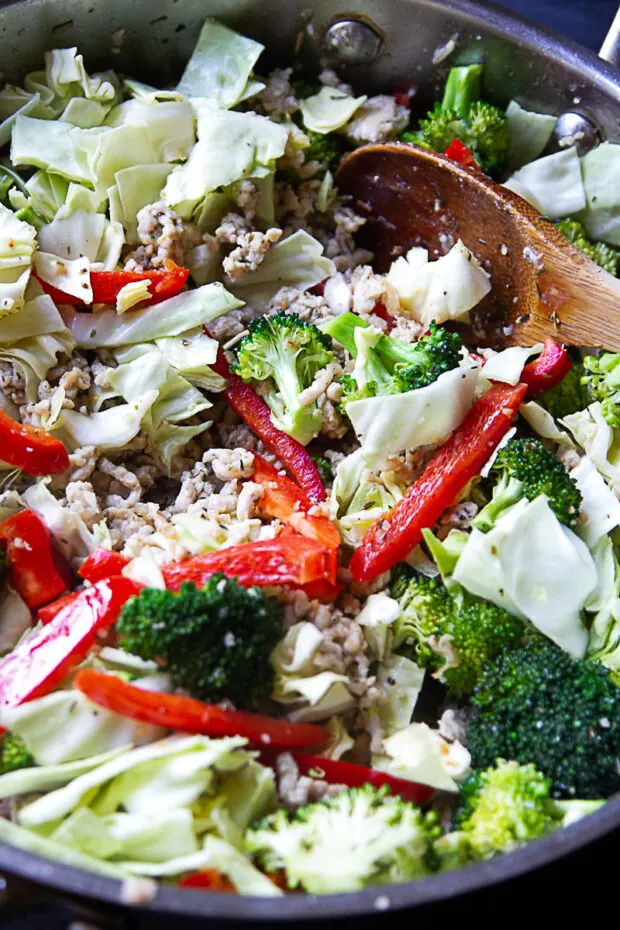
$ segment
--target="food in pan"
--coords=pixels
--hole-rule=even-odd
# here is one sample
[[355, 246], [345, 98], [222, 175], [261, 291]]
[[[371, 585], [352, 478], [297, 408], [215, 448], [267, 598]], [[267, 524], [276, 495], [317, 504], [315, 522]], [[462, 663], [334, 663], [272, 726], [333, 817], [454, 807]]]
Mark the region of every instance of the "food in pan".
[[445, 236], [443, 255], [412, 248], [380, 275], [356, 235], [367, 221], [337, 188], [337, 164], [356, 145], [394, 140], [426, 147], [507, 184], [551, 219], [591, 259], [616, 275], [620, 242], [617, 145], [607, 142], [580, 158], [574, 145], [546, 154], [556, 118], [511, 104], [504, 110], [484, 101], [482, 64], [445, 68], [443, 97], [425, 117], [416, 111], [414, 90], [374, 96], [354, 92], [330, 69], [313, 75], [289, 68], [262, 75], [259, 44], [208, 20], [178, 86], [163, 90], [114, 73], [89, 74], [76, 48], [49, 51], [42, 69], [0, 92], [0, 137], [7, 146], [0, 167], [0, 568], [3, 586], [0, 604], [0, 838], [25, 849], [111, 877], [159, 879], [185, 887], [252, 895], [323, 894], [408, 881], [512, 851], [594, 811], [620, 788], [620, 462], [620, 355], [567, 349], [557, 341], [498, 350], [463, 340], [458, 327], [493, 286], [471, 243]]

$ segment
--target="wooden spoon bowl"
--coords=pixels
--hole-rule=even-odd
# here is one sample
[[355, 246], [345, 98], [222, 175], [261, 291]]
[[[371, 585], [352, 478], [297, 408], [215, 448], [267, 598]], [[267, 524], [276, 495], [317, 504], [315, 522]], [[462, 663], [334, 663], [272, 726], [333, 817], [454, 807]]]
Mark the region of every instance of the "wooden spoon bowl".
[[445, 253], [460, 238], [491, 276], [492, 290], [471, 313], [471, 330], [465, 337], [492, 347], [533, 344], [549, 336], [566, 344], [620, 350], [620, 281], [591, 261], [536, 210], [518, 195], [495, 183], [475, 169], [460, 166], [444, 156], [407, 144], [394, 143], [364, 146], [350, 153], [343, 161], [336, 176], [337, 187], [354, 198], [359, 214], [369, 216], [359, 242], [375, 252], [377, 269], [384, 272], [395, 258], [414, 246], [425, 246], [433, 259]]

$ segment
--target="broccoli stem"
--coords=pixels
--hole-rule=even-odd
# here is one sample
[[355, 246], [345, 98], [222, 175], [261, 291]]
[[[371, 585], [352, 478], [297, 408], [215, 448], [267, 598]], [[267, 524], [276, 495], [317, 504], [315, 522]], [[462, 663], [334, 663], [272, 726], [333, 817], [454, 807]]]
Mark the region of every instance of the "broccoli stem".
[[451, 111], [461, 118], [466, 117], [473, 103], [480, 98], [483, 68], [480, 63], [474, 65], [455, 67], [450, 70], [445, 87], [441, 107], [442, 111]]

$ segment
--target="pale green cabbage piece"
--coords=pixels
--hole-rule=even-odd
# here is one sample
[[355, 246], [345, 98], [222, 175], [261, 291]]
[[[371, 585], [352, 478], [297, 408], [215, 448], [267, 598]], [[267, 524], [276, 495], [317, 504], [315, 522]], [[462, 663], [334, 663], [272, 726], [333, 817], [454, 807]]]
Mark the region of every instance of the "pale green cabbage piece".
[[348, 122], [359, 108], [368, 99], [366, 95], [355, 97], [337, 88], [325, 86], [318, 93], [309, 97], [302, 101], [300, 106], [304, 125], [309, 130], [322, 134], [326, 134], [341, 128]]
[[37, 232], [33, 226], [17, 218], [13, 212], [0, 203], [0, 319], [9, 314], [15, 314], [23, 308], [25, 290], [29, 280]]
[[101, 450], [122, 449], [136, 436], [147, 413], [157, 400], [158, 394], [156, 390], [146, 390], [141, 397], [132, 402], [87, 415], [68, 409], [59, 410], [59, 418], [48, 426], [65, 444], [71, 450], [86, 446], [95, 446]]
[[123, 83], [123, 88], [133, 97], [144, 103], [153, 103], [159, 100], [184, 100], [183, 94], [176, 90], [160, 90], [140, 81], [133, 79], [125, 79]]
[[420, 248], [412, 248], [405, 257], [399, 257], [392, 264], [387, 275], [387, 281], [397, 290], [401, 306], [418, 321], [428, 327], [432, 321], [442, 323], [448, 320], [467, 320], [469, 311], [478, 304], [491, 289], [490, 277], [460, 239], [448, 253], [429, 263], [427, 250]]
[[106, 545], [107, 549], [112, 547], [109, 535], [104, 519], [90, 530], [80, 514], [63, 506], [47, 487], [49, 479], [43, 479], [34, 483], [23, 492], [23, 499], [26, 505], [40, 516], [50, 531], [58, 548], [65, 558], [72, 563], [76, 558], [79, 563], [99, 546]]
[[112, 217], [122, 224], [126, 232], [127, 241], [132, 244], [138, 242], [137, 227], [137, 215], [140, 209], [147, 205], [157, 201], [169, 175], [173, 167], [171, 164], [144, 164], [122, 169], [115, 174], [115, 181], [116, 195], [110, 197], [110, 205], [116, 204], [120, 208]]
[[388, 665], [381, 665], [377, 672], [377, 680], [387, 695], [387, 702], [379, 706], [379, 713], [386, 732], [388, 736], [408, 726], [411, 721], [412, 715], [424, 682], [425, 672], [412, 660], [404, 656], [394, 655]]
[[163, 191], [163, 199], [174, 208], [184, 218], [189, 218], [201, 200], [210, 192], [244, 178], [263, 177], [274, 169], [275, 162], [285, 151], [288, 133], [285, 127], [255, 114], [213, 109], [207, 102], [195, 98], [192, 103], [196, 111], [198, 123], [198, 141], [191, 151], [186, 163], [175, 168], [169, 176]]
[[111, 106], [117, 99], [119, 95], [118, 84], [114, 75], [110, 72], [89, 76], [85, 69], [82, 55], [78, 53], [77, 48], [54, 49], [45, 53], [45, 61], [46, 67], [45, 74], [47, 87], [58, 98], [66, 98], [83, 97]]
[[[3, 146], [9, 143], [13, 127], [18, 117], [32, 114], [42, 116], [40, 101], [40, 97], [38, 93], [31, 95], [18, 88], [12, 88], [8, 84], [0, 93], [0, 145]], [[9, 95], [17, 91], [11, 101]], [[16, 109], [11, 109], [14, 102]]]
[[616, 496], [609, 487], [589, 456], [585, 455], [581, 459], [578, 465], [570, 471], [570, 475], [577, 485], [582, 495], [582, 502], [580, 508], [580, 518], [576, 528], [577, 533], [591, 549], [605, 536], [620, 524], [620, 502]]
[[70, 123], [73, 125], [83, 129], [91, 129], [102, 125], [110, 108], [96, 101], [77, 97], [71, 99], [59, 119]]
[[39, 248], [44, 252], [51, 253], [65, 260], [74, 260], [82, 256], [87, 258], [90, 265], [102, 266], [102, 270], [113, 270], [118, 262], [124, 241], [122, 230], [117, 224], [110, 223], [103, 214], [82, 209], [72, 211], [71, 216], [63, 217], [57, 216], [52, 222], [43, 226], [38, 233]]
[[384, 739], [381, 755], [373, 755], [373, 767], [397, 777], [424, 784], [447, 792], [456, 793], [459, 789], [459, 782], [466, 778], [470, 770], [470, 755], [466, 748], [458, 741], [448, 743], [440, 734], [438, 730], [434, 730], [424, 723], [413, 723]]
[[125, 345], [152, 341], [156, 339], [179, 335], [203, 325], [233, 309], [243, 305], [219, 283], [212, 283], [196, 289], [183, 292], [178, 295], [141, 310], [129, 311], [119, 316], [114, 309], [93, 315], [80, 313], [70, 308], [63, 308], [62, 315], [66, 325], [72, 332], [80, 348], [91, 349], [105, 347], [112, 348]]
[[522, 167], [510, 177], [504, 186], [523, 197], [545, 216], [554, 219], [576, 214], [586, 206], [586, 196], [582, 178], [580, 161], [575, 147], [573, 146], [536, 160]]
[[602, 240], [620, 247], [620, 145], [610, 142], [604, 142], [581, 158], [581, 166], [586, 202], [582, 211], [577, 217], [584, 225], [589, 236], [595, 240]]
[[471, 593], [484, 598], [527, 620], [572, 656], [582, 658], [585, 654], [588, 636], [580, 613], [597, 583], [596, 567], [586, 544], [571, 531], [560, 523], [542, 495], [532, 501], [522, 500], [507, 511], [487, 534], [473, 528], [451, 578]]
[[323, 255], [324, 248], [321, 243], [304, 230], [298, 230], [287, 238], [271, 247], [256, 270], [248, 273], [237, 283], [230, 285], [230, 291], [241, 300], [249, 304], [257, 312], [265, 312], [271, 299], [282, 286], [289, 286], [305, 290], [334, 274], [336, 270], [334, 263]]
[[86, 130], [75, 127], [66, 122], [34, 119], [28, 116], [20, 116], [16, 119], [12, 134], [10, 161], [15, 165], [32, 165], [60, 175], [68, 180], [78, 182], [92, 188], [97, 180], [92, 165], [92, 160], [102, 133], [107, 136], [110, 132], [99, 128]]
[[172, 737], [134, 749], [78, 777], [63, 787], [39, 798], [22, 808], [19, 814], [19, 821], [23, 826], [36, 827], [62, 819], [84, 802], [100, 816], [113, 813], [122, 807], [130, 814], [188, 806], [213, 784], [214, 768], [228, 770], [246, 763], [248, 756], [240, 749], [248, 742], [240, 737], [215, 740], [199, 736], [186, 737]]
[[552, 415], [541, 406], [534, 401], [521, 404], [519, 409], [519, 413], [539, 436], [545, 439], [549, 439], [559, 445], [574, 447], [574, 443], [569, 434], [564, 431], [559, 429]]
[[356, 619], [357, 623], [362, 627], [365, 638], [373, 655], [381, 662], [385, 661], [389, 656], [391, 635], [391, 626], [401, 614], [399, 603], [385, 592], [379, 592], [368, 597], [364, 606]]
[[203, 25], [195, 47], [177, 87], [176, 92], [188, 97], [200, 97], [212, 101], [214, 106], [224, 109], [232, 107], [245, 98], [248, 84], [255, 64], [264, 48], [262, 44], [243, 36], [212, 19], [207, 19]]
[[480, 370], [479, 380], [488, 390], [491, 381], [500, 381], [514, 386], [518, 383], [525, 364], [532, 355], [539, 355], [543, 347], [542, 342], [531, 347], [513, 346], [498, 352], [489, 358]]
[[472, 363], [464, 363], [461, 367], [445, 372], [434, 382], [428, 386], [401, 394], [377, 396], [353, 401], [347, 405], [347, 412], [361, 445], [364, 462], [374, 471], [378, 471], [390, 456], [425, 445], [439, 443], [445, 440], [463, 420], [472, 405], [478, 377], [478, 367]]
[[603, 535], [592, 551], [597, 571], [597, 586], [586, 602], [585, 608], [588, 613], [593, 614], [589, 632], [588, 655], [605, 661], [605, 657], [615, 652], [620, 642], [620, 569], [611, 538]]
[[52, 253], [37, 251], [34, 260], [37, 276], [43, 281], [66, 293], [82, 299], [86, 304], [93, 304], [93, 293], [90, 281], [90, 263], [87, 257], [77, 258], [72, 260], [62, 259]]
[[509, 167], [514, 170], [534, 160], [540, 155], [550, 138], [558, 117], [523, 109], [516, 100], [511, 100], [506, 110], [507, 125], [509, 142], [508, 147], [508, 159]]
[[[150, 141], [156, 154], [155, 162], [178, 162], [186, 159], [195, 142], [194, 115], [191, 105], [186, 100], [170, 100], [159, 102], [147, 103], [134, 99], [126, 101], [113, 109], [106, 118], [106, 125], [113, 127], [130, 126], [138, 126]], [[149, 159], [143, 159], [140, 163], [149, 164]]]
[[614, 492], [618, 492], [620, 488], [620, 450], [618, 449], [614, 431], [603, 416], [600, 402], [595, 402], [584, 410], [568, 415], [560, 422], [568, 428], [576, 441], [588, 455], [597, 469], [604, 477]]
[[[19, 769], [0, 776], [0, 799], [34, 793], [51, 791], [64, 787], [74, 780], [116, 759], [131, 750], [133, 746], [129, 744], [89, 758], [58, 764]], [[0, 825], [4, 822], [0, 817]]]
[[0, 656], [10, 652], [17, 644], [23, 635], [31, 630], [32, 622], [31, 611], [18, 593], [11, 588], [9, 584], [5, 584], [4, 589], [0, 597]]

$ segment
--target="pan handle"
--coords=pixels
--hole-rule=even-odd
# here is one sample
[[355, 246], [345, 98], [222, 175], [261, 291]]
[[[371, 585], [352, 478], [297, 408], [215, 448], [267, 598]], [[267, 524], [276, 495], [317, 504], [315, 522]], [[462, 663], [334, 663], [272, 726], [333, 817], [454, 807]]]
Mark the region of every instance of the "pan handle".
[[617, 67], [620, 67], [620, 5], [614, 19], [604, 40], [599, 53], [599, 57], [609, 62]]

